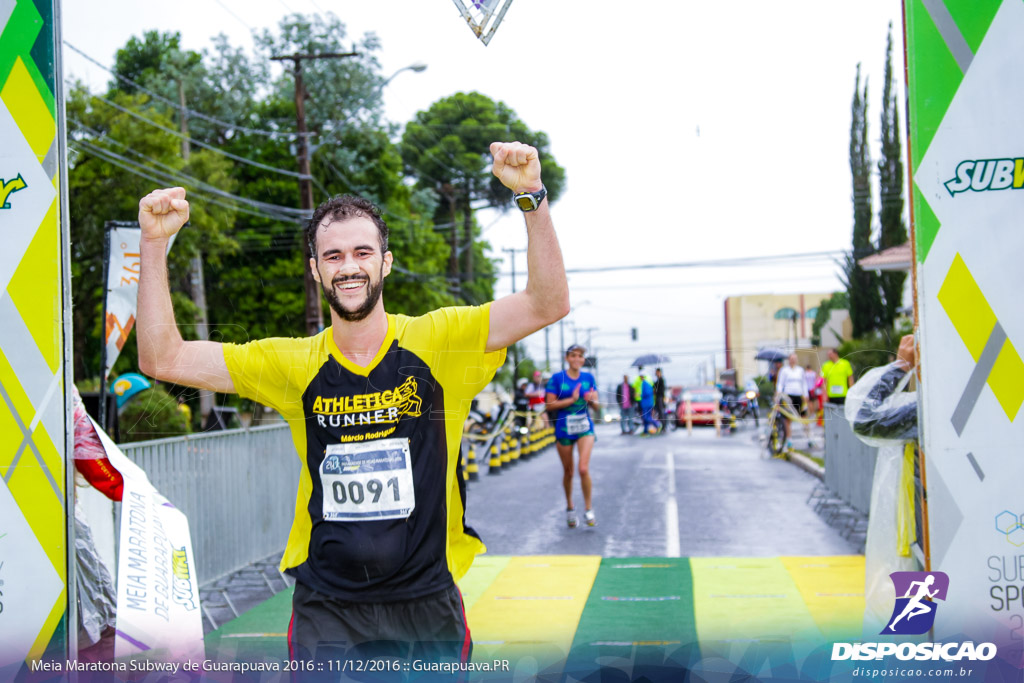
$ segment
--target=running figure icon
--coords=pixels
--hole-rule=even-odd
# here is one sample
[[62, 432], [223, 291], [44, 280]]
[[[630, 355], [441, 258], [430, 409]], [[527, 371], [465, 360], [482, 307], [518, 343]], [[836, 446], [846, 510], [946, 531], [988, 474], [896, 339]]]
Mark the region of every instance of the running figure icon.
[[888, 626], [888, 630], [895, 631], [895, 624], [906, 616], [907, 621], [916, 616], [932, 612], [933, 608], [923, 603], [924, 598], [933, 598], [941, 591], [937, 588], [933, 591], [928, 591], [935, 581], [934, 575], [928, 574], [924, 580], [911, 582], [903, 598], [910, 598], [902, 611]]

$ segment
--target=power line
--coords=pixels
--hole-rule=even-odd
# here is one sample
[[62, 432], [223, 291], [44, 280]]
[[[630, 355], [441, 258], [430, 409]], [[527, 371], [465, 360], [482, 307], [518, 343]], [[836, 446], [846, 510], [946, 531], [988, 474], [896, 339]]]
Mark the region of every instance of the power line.
[[171, 134], [178, 138], [187, 140], [192, 144], [219, 154], [244, 164], [294, 178], [305, 179], [309, 177], [297, 172], [278, 168], [257, 162], [231, 153], [209, 144], [201, 142], [172, 129], [161, 125], [136, 112], [115, 103], [108, 99], [91, 93], [90, 97], [104, 102], [108, 105], [153, 127]]
[[[764, 256], [741, 257], [672, 263], [661, 263], [573, 268], [566, 268], [566, 274], [598, 273], [635, 270], [672, 269], [682, 268], [727, 267], [745, 266], [759, 263], [784, 265], [791, 261], [798, 261], [803, 259], [826, 258], [836, 258], [851, 253], [845, 250], [783, 254]], [[510, 272], [501, 272], [496, 275], [504, 277], [511, 276]]]
[[177, 103], [116, 72], [68, 42], [64, 40], [65, 45], [91, 63], [109, 73], [119, 80], [130, 85], [147, 94], [151, 97], [166, 104], [176, 110], [185, 110], [190, 116], [201, 119], [222, 127], [239, 131], [248, 134], [268, 136], [273, 139], [281, 137], [288, 139], [294, 138], [297, 134], [277, 131], [249, 128], [238, 124], [220, 120], [204, 113], [187, 107], [183, 108]]
[[[83, 124], [73, 117], [69, 117], [69, 121], [81, 129], [91, 133], [97, 137], [112, 142], [129, 153], [143, 160], [172, 174], [174, 178], [221, 197], [237, 201], [265, 211], [274, 212], [293, 216], [295, 220], [309, 219], [309, 213], [301, 209], [262, 202], [231, 193], [197, 179], [174, 168], [153, 159], [129, 147], [112, 136], [105, 135]], [[112, 156], [126, 162], [130, 160], [107, 149], [82, 139], [75, 139], [75, 143], [95, 151], [99, 154]]]
[[[173, 180], [169, 175], [150, 167], [141, 166], [122, 157], [111, 152], [103, 160], [130, 173], [162, 185], [168, 184], [168, 179]], [[290, 223], [296, 223], [295, 218], [271, 214], [241, 206], [230, 204], [193, 190], [193, 198], [206, 201], [233, 210], [269, 220]], [[80, 141], [70, 140], [70, 144], [77, 147], [81, 145]], [[146, 173], [139, 169], [143, 169], [151, 173]], [[101, 152], [100, 156], [104, 156]]]

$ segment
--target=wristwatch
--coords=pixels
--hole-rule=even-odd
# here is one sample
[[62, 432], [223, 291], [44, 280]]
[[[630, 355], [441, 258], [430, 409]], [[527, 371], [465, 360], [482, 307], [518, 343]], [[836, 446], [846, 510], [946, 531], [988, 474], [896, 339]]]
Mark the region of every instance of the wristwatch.
[[547, 195], [546, 189], [543, 185], [537, 192], [525, 192], [515, 193], [513, 197], [513, 201], [522, 212], [531, 212], [536, 210]]

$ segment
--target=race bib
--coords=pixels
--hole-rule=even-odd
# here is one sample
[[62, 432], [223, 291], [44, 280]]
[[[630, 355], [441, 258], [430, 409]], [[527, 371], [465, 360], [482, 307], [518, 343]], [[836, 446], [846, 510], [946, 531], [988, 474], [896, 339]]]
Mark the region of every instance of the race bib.
[[568, 435], [576, 435], [586, 433], [590, 427], [588, 416], [584, 413], [566, 415], [566, 431]]
[[844, 392], [844, 385], [834, 385], [830, 387], [830, 395], [837, 396], [841, 396]]
[[357, 521], [407, 518], [415, 508], [415, 498], [408, 438], [393, 438], [362, 443], [333, 444], [327, 447], [325, 457], [319, 468], [323, 494], [323, 520], [328, 521]]

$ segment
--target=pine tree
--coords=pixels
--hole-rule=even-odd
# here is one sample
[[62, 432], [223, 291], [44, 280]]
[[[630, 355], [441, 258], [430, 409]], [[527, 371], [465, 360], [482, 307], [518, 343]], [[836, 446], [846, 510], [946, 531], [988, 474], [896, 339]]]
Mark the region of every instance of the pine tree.
[[[890, 22], [886, 54], [881, 119], [881, 158], [878, 164], [880, 179], [880, 203], [878, 249], [882, 250], [905, 243], [907, 239], [907, 231], [903, 218], [903, 173], [897, 100], [892, 75], [892, 26]], [[880, 323], [883, 328], [892, 328], [901, 304], [906, 273], [900, 271], [880, 273], [879, 282], [883, 299]]]
[[864, 90], [860, 90], [860, 65], [858, 64], [851, 110], [852, 114], [850, 146], [850, 163], [852, 176], [854, 219], [852, 242], [852, 254], [846, 257], [845, 270], [845, 282], [849, 296], [850, 314], [854, 337], [860, 337], [878, 328], [881, 300], [877, 273], [863, 270], [856, 261], [875, 252], [871, 239], [872, 198], [871, 187], [871, 164], [867, 117], [867, 100], [868, 84], [865, 78]]

